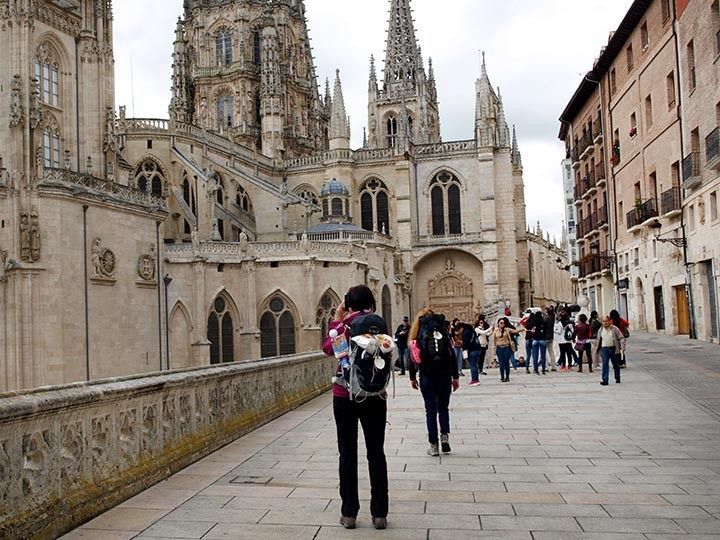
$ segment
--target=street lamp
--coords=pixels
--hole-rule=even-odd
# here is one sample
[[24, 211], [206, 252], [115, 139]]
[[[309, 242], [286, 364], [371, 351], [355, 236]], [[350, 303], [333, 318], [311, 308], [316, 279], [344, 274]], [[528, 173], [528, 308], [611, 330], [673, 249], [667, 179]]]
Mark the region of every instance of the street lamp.
[[661, 238], [661, 234], [662, 224], [657, 220], [655, 220], [648, 225], [653, 229], [654, 236], [656, 241], [663, 243], [669, 243], [678, 248], [687, 246], [687, 241], [685, 237]]

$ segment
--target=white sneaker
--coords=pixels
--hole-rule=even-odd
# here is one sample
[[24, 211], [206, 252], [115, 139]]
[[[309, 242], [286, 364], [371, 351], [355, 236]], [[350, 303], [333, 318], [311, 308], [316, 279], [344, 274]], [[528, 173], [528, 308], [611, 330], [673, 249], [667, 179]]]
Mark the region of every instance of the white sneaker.
[[431, 456], [435, 457], [439, 456], [439, 445], [436, 443], [432, 444], [431, 442], [430, 446], [427, 451], [427, 454]]

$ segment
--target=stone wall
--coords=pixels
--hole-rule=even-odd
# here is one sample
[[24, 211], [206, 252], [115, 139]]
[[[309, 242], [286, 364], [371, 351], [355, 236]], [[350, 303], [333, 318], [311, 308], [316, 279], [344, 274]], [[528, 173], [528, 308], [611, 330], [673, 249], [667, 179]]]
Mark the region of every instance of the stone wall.
[[333, 360], [316, 353], [265, 361], [190, 369], [0, 395], [0, 538], [53, 538], [114, 506], [246, 433], [315, 397], [329, 388]]

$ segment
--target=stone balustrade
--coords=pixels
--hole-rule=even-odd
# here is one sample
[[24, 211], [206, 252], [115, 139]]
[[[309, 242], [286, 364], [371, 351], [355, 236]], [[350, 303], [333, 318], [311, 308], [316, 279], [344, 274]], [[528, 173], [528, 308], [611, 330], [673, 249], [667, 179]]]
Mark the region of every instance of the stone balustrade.
[[334, 361], [318, 353], [307, 354], [250, 362], [181, 370], [117, 379], [46, 388], [0, 395], [0, 538], [54, 538], [110, 508], [254, 429], [317, 396], [329, 388]]
[[455, 141], [422, 145], [416, 145], [414, 148], [414, 152], [416, 156], [444, 156], [451, 154], [474, 153], [477, 149], [477, 144], [475, 140], [471, 139], [472, 140]]

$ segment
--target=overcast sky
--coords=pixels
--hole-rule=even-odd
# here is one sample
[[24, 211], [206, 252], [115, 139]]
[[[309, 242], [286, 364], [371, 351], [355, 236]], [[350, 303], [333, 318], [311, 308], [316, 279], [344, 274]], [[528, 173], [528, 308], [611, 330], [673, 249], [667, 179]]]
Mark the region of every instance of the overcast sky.
[[[508, 122], [516, 125], [523, 160], [528, 222], [532, 227], [539, 219], [543, 228], [560, 238], [564, 210], [560, 162], [564, 156], [564, 147], [557, 139], [559, 128], [558, 117], [608, 38], [609, 32], [616, 29], [633, 0], [477, 0], [413, 0], [416, 34], [426, 65], [428, 57], [432, 57], [438, 88], [442, 137], [444, 141], [473, 138], [474, 114], [474, 83], [480, 71], [479, 50], [486, 50], [486, 62], [491, 83], [501, 89]], [[323, 90], [325, 77], [334, 79], [335, 68], [340, 69], [347, 112], [351, 118], [353, 147], [361, 147], [363, 127], [367, 125], [367, 85], [370, 55], [374, 53], [380, 70], [383, 65], [390, 0], [305, 0], [318, 80]], [[166, 118], [170, 95], [171, 55], [177, 18], [182, 15], [182, 0], [124, 0], [114, 3], [114, 23], [116, 90], [116, 105], [127, 105], [128, 116]]]

